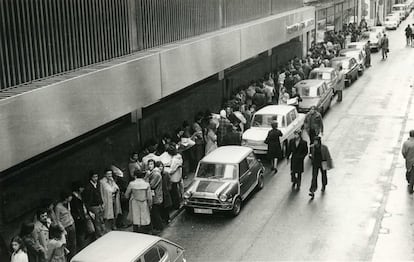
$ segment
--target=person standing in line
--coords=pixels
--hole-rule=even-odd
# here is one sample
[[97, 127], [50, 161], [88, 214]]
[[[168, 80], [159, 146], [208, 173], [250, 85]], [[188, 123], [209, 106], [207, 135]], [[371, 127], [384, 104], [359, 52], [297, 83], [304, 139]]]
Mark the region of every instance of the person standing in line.
[[413, 32], [412, 29], [409, 24], [408, 24], [406, 28], [405, 29], [406, 43], [407, 47], [409, 45], [411, 45], [411, 36]]
[[83, 199], [85, 204], [87, 208], [93, 215], [92, 217], [95, 229], [95, 238], [97, 239], [107, 232], [106, 231], [104, 220], [104, 212], [103, 203], [100, 190], [100, 186], [99, 177], [97, 172], [91, 170], [89, 173], [89, 182], [85, 185], [85, 189], [82, 194]]
[[45, 248], [42, 246], [40, 244], [35, 237], [34, 224], [31, 222], [24, 222], [21, 227], [20, 236], [22, 239], [24, 244], [27, 249], [27, 253], [29, 260], [29, 262], [40, 262], [44, 260], [45, 258]]
[[381, 39], [380, 46], [381, 46], [382, 54], [382, 59], [384, 60], [388, 57], [387, 53], [388, 55], [389, 49], [389, 40], [386, 35], [385, 33]]
[[300, 130], [296, 130], [294, 133], [294, 139], [290, 140], [287, 153], [287, 160], [291, 156], [291, 176], [292, 188], [296, 187], [299, 191], [301, 184], [301, 180], [302, 174], [304, 170], [304, 160], [308, 152], [308, 146], [306, 142], [302, 138], [302, 134]]
[[413, 193], [414, 179], [414, 130], [410, 130], [409, 133], [409, 137], [403, 144], [402, 150], [402, 154], [405, 160], [406, 170], [406, 179], [408, 183], [408, 191], [411, 195]]
[[162, 177], [162, 184], [163, 198], [163, 202], [161, 212], [161, 216], [163, 220], [164, 223], [167, 224], [170, 222], [170, 218], [169, 213], [172, 206], [172, 201], [170, 192], [171, 190], [171, 183], [170, 178], [168, 173], [164, 171], [164, 166], [162, 162], [158, 161], [157, 163], [156, 161], [156, 166], [160, 171], [160, 173]]
[[102, 200], [103, 200], [104, 216], [106, 228], [110, 230], [116, 230], [115, 220], [118, 216], [118, 215], [122, 214], [120, 198], [120, 188], [116, 183], [113, 177], [113, 171], [110, 169], [106, 169], [104, 177], [100, 181], [100, 188]]
[[51, 262], [66, 262], [66, 255], [65, 257], [66, 253], [70, 262], [70, 258], [76, 255], [69, 250], [69, 253], [67, 254], [68, 250], [67, 251], [65, 241], [63, 236], [63, 232], [60, 226], [58, 225], [51, 225], [50, 230], [50, 238], [48, 242], [46, 256], [46, 261]]
[[47, 210], [45, 209], [39, 209], [37, 212], [37, 220], [34, 225], [34, 234], [35, 242], [39, 243], [43, 249], [44, 252], [47, 248], [47, 244], [49, 240], [49, 228], [50, 224], [48, 223], [48, 219]]
[[164, 171], [169, 174], [171, 183], [171, 192], [170, 192], [172, 200], [173, 205], [171, 206], [175, 209], [179, 209], [181, 203], [183, 192], [182, 166], [183, 163], [181, 155], [177, 151], [176, 147], [172, 144], [167, 150], [168, 154], [172, 157], [169, 165], [165, 165]]
[[161, 212], [163, 200], [162, 183], [162, 178], [159, 167], [157, 168], [154, 160], [150, 160], [148, 163], [149, 169], [153, 168], [148, 178], [148, 182], [150, 186], [152, 194], [152, 204], [151, 215], [152, 225], [154, 230], [156, 234], [160, 233], [163, 228], [163, 222], [161, 216]]
[[11, 241], [11, 245], [10, 243], [12, 253], [10, 262], [29, 262], [28, 255], [23, 241], [19, 236], [15, 236]]
[[229, 125], [230, 127], [231, 123], [227, 117], [226, 111], [225, 110], [221, 110], [220, 113], [219, 125], [217, 131], [217, 142], [218, 146], [222, 146], [223, 144], [223, 140], [227, 133], [228, 127]]
[[150, 228], [151, 220], [150, 211], [152, 204], [152, 198], [150, 184], [144, 180], [145, 174], [144, 172], [136, 171], [134, 174], [134, 180], [130, 182], [127, 188], [125, 195], [129, 200], [129, 211], [128, 218], [133, 224], [133, 231], [140, 233], [150, 233]]
[[205, 149], [205, 155], [209, 155], [208, 154], [216, 149], [217, 149], [217, 136], [215, 130], [216, 132], [216, 125], [212, 122], [210, 122], [207, 129], [207, 132], [205, 136], [205, 140], [206, 144]]
[[197, 167], [198, 163], [202, 158], [204, 155], [204, 139], [203, 130], [201, 126], [203, 115], [202, 113], [198, 113], [195, 118], [195, 122], [193, 123], [192, 128], [193, 133], [191, 137], [195, 144], [190, 150], [192, 151], [192, 165], [191, 170], [195, 171]]
[[271, 162], [271, 170], [272, 170], [276, 173], [278, 172], [277, 167], [278, 160], [281, 159], [283, 154], [280, 142], [280, 137], [284, 136], [283, 135], [282, 133], [278, 128], [278, 123], [275, 119], [271, 124], [272, 129], [269, 131], [267, 137], [266, 136], [265, 142], [268, 146], [268, 150], [267, 155]]
[[324, 128], [323, 124], [322, 115], [317, 111], [315, 106], [312, 106], [306, 116], [304, 125], [310, 139], [310, 144], [313, 144], [314, 138], [320, 134], [323, 135], [323, 128]]
[[142, 169], [142, 164], [139, 160], [139, 155], [137, 152], [133, 152], [129, 160], [128, 169], [128, 179], [129, 181], [132, 180], [134, 172], [137, 170], [141, 171]]
[[317, 186], [317, 181], [319, 170], [321, 171], [322, 177], [322, 187], [321, 191], [324, 192], [326, 188], [328, 182], [327, 177], [327, 170], [331, 169], [333, 168], [333, 164], [331, 156], [328, 147], [321, 142], [321, 138], [317, 136], [314, 139], [314, 143], [311, 147], [309, 156], [312, 162], [312, 180], [309, 195], [313, 200], [314, 196], [314, 192], [317, 190], [318, 184]]
[[[67, 234], [66, 239], [67, 244], [67, 248], [70, 252], [68, 256], [69, 260], [77, 252], [77, 242], [75, 222], [70, 211], [70, 203], [72, 199], [72, 195], [71, 192], [65, 192], [67, 191], [61, 193], [61, 202], [58, 203], [55, 208], [56, 217], [59, 222], [64, 228]], [[51, 231], [49, 235], [52, 235]], [[60, 227], [58, 228], [62, 231]], [[55, 225], [50, 225], [53, 226]]]

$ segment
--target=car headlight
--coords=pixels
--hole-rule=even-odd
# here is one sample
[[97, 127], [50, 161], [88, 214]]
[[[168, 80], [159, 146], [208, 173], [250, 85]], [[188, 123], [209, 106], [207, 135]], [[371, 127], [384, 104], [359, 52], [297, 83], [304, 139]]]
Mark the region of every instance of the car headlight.
[[191, 198], [192, 194], [192, 193], [193, 192], [187, 191], [183, 194], [183, 198], [186, 199], [187, 199]]
[[226, 202], [228, 197], [226, 194], [222, 194], [219, 196], [219, 200], [222, 202]]

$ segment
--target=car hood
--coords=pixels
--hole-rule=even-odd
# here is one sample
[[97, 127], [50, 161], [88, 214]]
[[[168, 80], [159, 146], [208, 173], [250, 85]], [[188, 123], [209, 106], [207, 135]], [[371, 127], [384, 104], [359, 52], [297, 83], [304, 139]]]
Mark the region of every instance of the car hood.
[[263, 141], [265, 140], [268, 134], [268, 132], [272, 129], [270, 128], [252, 127], [244, 132], [242, 136], [242, 139], [246, 140]]
[[192, 192], [193, 196], [198, 197], [204, 197], [202, 196], [211, 197], [215, 197], [221, 193], [227, 191], [236, 183], [235, 181], [227, 180], [215, 180], [195, 179], [193, 184], [192, 184], [188, 190]]

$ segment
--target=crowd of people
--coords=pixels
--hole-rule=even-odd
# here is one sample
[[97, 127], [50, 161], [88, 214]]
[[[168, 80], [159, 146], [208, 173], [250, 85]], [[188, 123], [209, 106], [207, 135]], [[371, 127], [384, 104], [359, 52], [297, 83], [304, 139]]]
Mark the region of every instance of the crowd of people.
[[[196, 114], [193, 123], [184, 122], [170, 134], [164, 134], [161, 139], [150, 139], [140, 152], [133, 152], [130, 157], [127, 171], [123, 172], [115, 166], [108, 167], [101, 176], [97, 171], [90, 171], [86, 183], [75, 181], [71, 186], [71, 190], [62, 192], [59, 200], [44, 199], [34, 218], [22, 224], [20, 234], [12, 239], [12, 262], [23, 261], [67, 261], [88, 244], [112, 229], [132, 227], [134, 232], [158, 234], [170, 221], [170, 212], [180, 207], [184, 190], [183, 178], [195, 171], [201, 158], [219, 146], [232, 145], [241, 145], [242, 132], [250, 127], [251, 118], [258, 109], [270, 104], [286, 104], [293, 98], [301, 99], [294, 87], [296, 83], [308, 77], [312, 68], [328, 66], [331, 58], [338, 55], [338, 51], [345, 46], [345, 32], [329, 32], [325, 43], [313, 43], [307, 55], [302, 59], [295, 57], [274, 72], [267, 73], [260, 79], [250, 82], [247, 86], [237, 89], [217, 115], [208, 110]], [[300, 133], [296, 133], [296, 139], [289, 146], [289, 153], [292, 157], [292, 183], [300, 188], [300, 178], [304, 166], [297, 160], [308, 155], [308, 148], [304, 146]], [[312, 141], [320, 141], [318, 135], [323, 129], [321, 117], [314, 109], [307, 115], [308, 129]], [[270, 158], [273, 162], [272, 168], [276, 171], [277, 161], [280, 157], [280, 142], [274, 150], [269, 144]], [[280, 138], [281, 132], [269, 132], [267, 143], [272, 144]], [[316, 181], [312, 181], [312, 193], [316, 190]], [[313, 153], [320, 161], [320, 150]], [[271, 126], [277, 131], [277, 122]]]

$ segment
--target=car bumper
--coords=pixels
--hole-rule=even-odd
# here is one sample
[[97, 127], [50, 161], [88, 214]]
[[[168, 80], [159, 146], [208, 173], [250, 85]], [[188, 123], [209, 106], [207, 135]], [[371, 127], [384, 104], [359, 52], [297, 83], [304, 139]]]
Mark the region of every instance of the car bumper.
[[252, 148], [255, 154], [267, 154], [267, 145], [263, 143], [264, 144], [257, 144], [246, 142], [247, 143], [242, 143], [242, 146], [246, 146], [247, 147]]
[[200, 201], [196, 201], [189, 199], [191, 200], [184, 200], [184, 207], [189, 208], [196, 208], [205, 210], [220, 211], [228, 211], [232, 210], [233, 206], [233, 204], [232, 202], [226, 203], [213, 203]]

